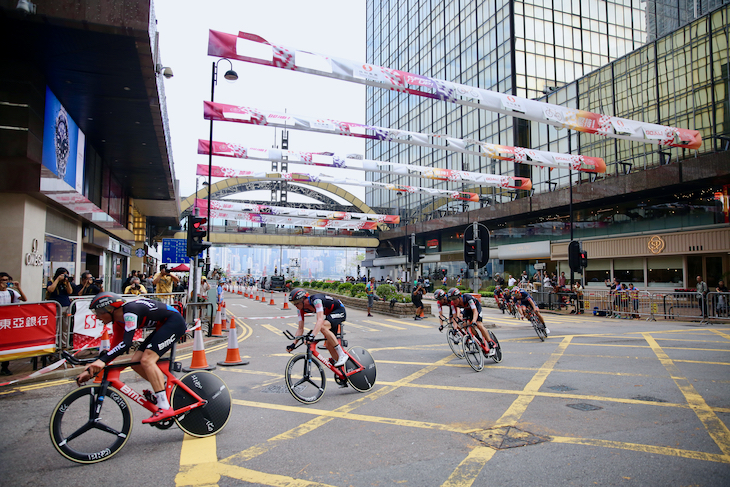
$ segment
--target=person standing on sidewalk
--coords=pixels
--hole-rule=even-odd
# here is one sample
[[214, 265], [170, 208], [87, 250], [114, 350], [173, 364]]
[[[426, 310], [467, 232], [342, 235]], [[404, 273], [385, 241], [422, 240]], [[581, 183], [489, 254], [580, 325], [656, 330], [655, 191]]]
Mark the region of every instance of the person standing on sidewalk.
[[696, 278], [697, 284], [696, 289], [698, 302], [702, 318], [707, 318], [706, 302], [706, 298], [708, 291], [708, 286], [699, 274]]
[[367, 317], [372, 317], [371, 310], [375, 297], [376, 282], [375, 277], [371, 277], [369, 282], [366, 286], [366, 291], [368, 299], [367, 312]]
[[[0, 304], [9, 304], [16, 303], [20, 301], [26, 302], [27, 298], [20, 286], [19, 282], [13, 280], [13, 279], [7, 272], [0, 272]], [[12, 373], [9, 369], [9, 361], [4, 361], [0, 366], [0, 375], [12, 375]]]
[[414, 320], [422, 320], [423, 307], [422, 298], [425, 291], [422, 282], [418, 281], [412, 295], [412, 301], [416, 309]]

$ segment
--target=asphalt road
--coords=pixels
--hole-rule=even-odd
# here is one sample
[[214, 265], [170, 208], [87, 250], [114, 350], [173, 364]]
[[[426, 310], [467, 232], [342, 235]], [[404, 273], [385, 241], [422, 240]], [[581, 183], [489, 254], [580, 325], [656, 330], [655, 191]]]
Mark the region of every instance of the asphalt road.
[[[337, 387], [329, 371], [325, 396], [315, 405], [302, 405], [284, 387], [283, 372], [289, 356], [282, 330], [296, 328], [294, 312], [281, 310], [282, 298], [275, 307], [229, 294], [227, 310], [237, 317], [240, 351], [252, 363], [214, 371], [229, 385], [234, 402], [232, 419], [216, 437], [201, 439], [186, 437], [176, 427], [163, 431], [139, 423], [150, 413], [133, 405], [134, 427], [127, 445], [112, 459], [90, 466], [74, 464], [58, 454], [49, 440], [48, 423], [53, 406], [76, 386], [67, 380], [39, 383], [0, 391], [0, 484], [11, 486], [51, 486], [83, 483], [127, 485], [136, 483], [185, 486], [234, 485], [298, 486], [311, 485], [353, 486], [586, 485], [730, 486], [730, 373], [730, 325], [615, 320], [590, 316], [546, 315], [552, 335], [541, 343], [529, 325], [487, 308], [485, 321], [497, 324], [494, 330], [502, 345], [505, 360], [499, 365], [491, 361], [478, 373], [452, 354], [434, 317], [420, 322], [349, 310], [346, 331], [350, 346], [368, 348], [377, 363], [377, 384], [368, 394]], [[139, 391], [148, 385], [133, 373], [125, 373], [122, 378]], [[225, 359], [225, 347], [207, 351], [209, 364]], [[190, 355], [180, 357], [186, 366]]]

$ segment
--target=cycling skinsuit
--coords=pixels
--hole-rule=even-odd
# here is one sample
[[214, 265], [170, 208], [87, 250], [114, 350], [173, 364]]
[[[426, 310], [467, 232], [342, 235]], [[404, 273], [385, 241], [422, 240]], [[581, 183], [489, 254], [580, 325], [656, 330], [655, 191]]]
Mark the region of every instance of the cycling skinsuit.
[[524, 306], [528, 306], [533, 303], [533, 301], [530, 295], [526, 290], [521, 289], [513, 290], [513, 298], [516, 304], [519, 304]]
[[156, 328], [142, 343], [138, 349], [142, 350], [151, 349], [161, 357], [186, 331], [187, 327], [185, 321], [181, 315], [174, 307], [158, 301], [144, 298], [126, 303], [122, 306], [124, 322], [115, 321], [113, 325], [113, 336], [111, 340], [111, 350], [102, 353], [99, 357], [104, 363], [108, 363], [128, 350], [132, 344], [134, 335], [137, 329]]
[[[346, 311], [344, 305], [337, 299], [323, 293], [319, 293], [309, 297], [309, 304], [314, 307], [315, 313], [322, 312], [325, 316], [325, 320], [331, 324], [331, 331], [336, 335], [340, 333], [340, 325], [346, 318]], [[298, 311], [300, 321], [304, 322], [304, 310], [303, 308]]]
[[437, 301], [437, 304], [439, 316], [443, 315], [443, 308], [444, 306], [448, 306], [449, 310], [449, 318], [453, 317], [454, 311], [453, 305], [450, 304], [446, 305], [442, 305], [440, 301]]
[[463, 316], [465, 321], [471, 322], [472, 318], [476, 312], [476, 321], [478, 322], [482, 321], [481, 313], [482, 309], [481, 305], [477, 299], [473, 296], [465, 293], [462, 297], [462, 306], [464, 309]]

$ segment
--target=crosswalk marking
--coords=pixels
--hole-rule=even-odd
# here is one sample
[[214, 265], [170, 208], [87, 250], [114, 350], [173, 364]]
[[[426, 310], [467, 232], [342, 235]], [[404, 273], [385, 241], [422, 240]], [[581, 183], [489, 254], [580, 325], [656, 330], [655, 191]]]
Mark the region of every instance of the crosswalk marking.
[[406, 325], [411, 326], [428, 329], [432, 329], [434, 327], [432, 326], [428, 326], [415, 323], [411, 323], [399, 320], [389, 319], [387, 321]]
[[347, 321], [349, 322], [344, 322], [343, 324], [348, 326], [349, 327], [353, 327], [359, 329], [363, 329], [364, 331], [375, 332], [379, 331], [379, 330], [362, 325], [360, 325]]

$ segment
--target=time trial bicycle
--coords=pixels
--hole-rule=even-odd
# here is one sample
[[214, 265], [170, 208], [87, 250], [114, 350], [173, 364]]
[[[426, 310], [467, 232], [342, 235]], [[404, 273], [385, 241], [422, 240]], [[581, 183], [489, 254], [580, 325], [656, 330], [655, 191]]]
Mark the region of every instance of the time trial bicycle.
[[531, 323], [537, 335], [543, 342], [547, 336], [546, 326], [541, 321], [534, 311], [534, 310], [526, 306], [525, 307], [525, 314]]
[[[462, 339], [463, 353], [468, 363], [472, 369], [478, 372], [484, 368], [484, 361], [485, 357], [491, 357], [495, 363], [500, 363], [503, 357], [500, 345], [496, 337], [491, 331], [487, 330], [491, 347], [495, 351], [493, 355], [489, 356], [489, 350], [484, 343], [479, 333], [473, 329], [477, 326], [471, 323], [461, 327], [466, 331], [467, 335]], [[460, 324], [464, 323], [461, 319], [456, 321]]]
[[[131, 362], [120, 364], [109, 364], [104, 368], [101, 382], [83, 386], [67, 394], [53, 409], [50, 422], [50, 436], [55, 448], [66, 458], [77, 463], [88, 464], [100, 462], [113, 456], [127, 443], [132, 427], [132, 412], [126, 397], [153, 413], [157, 411], [156, 400], [149, 391], [140, 394], [121, 381], [120, 375], [123, 370], [140, 362]], [[203, 437], [214, 435], [226, 425], [230, 417], [232, 404], [230, 392], [224, 382], [213, 373], [202, 370], [190, 372], [178, 379], [172, 372], [181, 372], [181, 362], [175, 362], [175, 345], [173, 344], [169, 357], [161, 358], [157, 364], [166, 377], [166, 394], [171, 407], [175, 409], [176, 417], [150, 424], [160, 429], [167, 429], [174, 424], [190, 436]], [[64, 351], [62, 354], [70, 364], [78, 365], [93, 363], [97, 358], [79, 359]]]
[[376, 363], [368, 351], [360, 347], [353, 347], [346, 351], [349, 358], [343, 367], [336, 367], [329, 360], [325, 360], [317, 351], [317, 343], [322, 342], [325, 338], [315, 339], [310, 332], [301, 336], [294, 336], [289, 330], [285, 330], [283, 335], [292, 340], [301, 340], [298, 344], [289, 350], [292, 351], [302, 345], [306, 344], [306, 351], [290, 358], [285, 369], [285, 379], [287, 388], [294, 398], [305, 404], [314, 404], [324, 395], [326, 384], [325, 371], [322, 364], [333, 372], [335, 382], [341, 386], [351, 385], [358, 392], [367, 392], [374, 386], [376, 378]]

